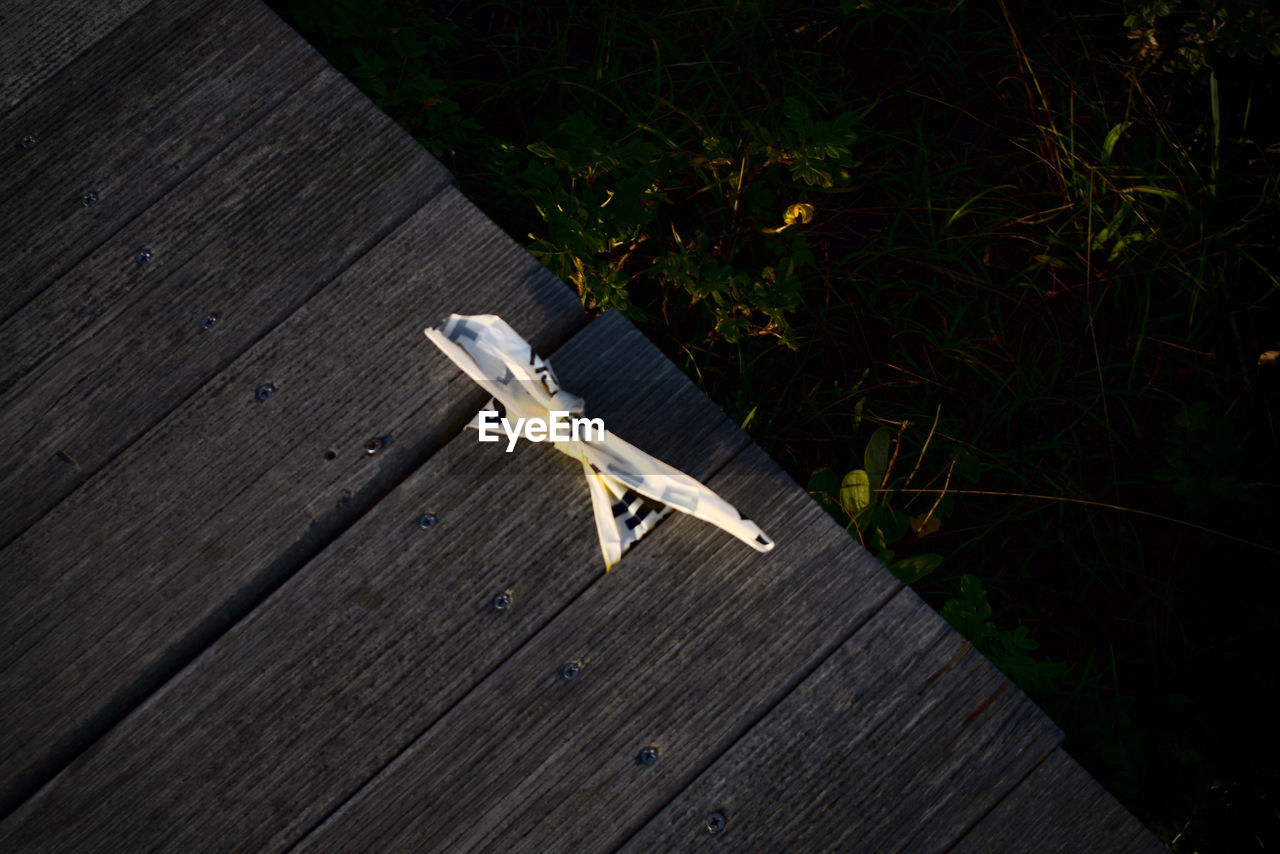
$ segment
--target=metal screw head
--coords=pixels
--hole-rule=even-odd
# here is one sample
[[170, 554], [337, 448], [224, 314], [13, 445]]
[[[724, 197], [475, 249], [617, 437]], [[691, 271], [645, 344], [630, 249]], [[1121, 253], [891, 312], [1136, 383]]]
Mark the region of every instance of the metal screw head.
[[508, 609], [511, 605], [513, 601], [512, 592], [508, 590], [495, 595], [492, 601], [492, 605], [494, 609], [499, 611]]
[[144, 267], [150, 264], [152, 260], [152, 253], [150, 249], [144, 248], [136, 254], [136, 261], [139, 267]]
[[21, 147], [28, 150], [34, 148], [37, 143], [37, 139], [35, 135], [31, 134], [27, 134], [22, 137], [20, 143]]
[[706, 817], [705, 824], [707, 831], [711, 834], [717, 834], [724, 830], [727, 823], [727, 819], [725, 813], [721, 810], [715, 810]]
[[217, 324], [219, 319], [217, 315], [213, 313], [209, 313], [203, 318], [202, 325], [207, 330], [214, 328]]
[[91, 190], [84, 193], [81, 198], [82, 205], [86, 207], [90, 207], [97, 204], [99, 197], [98, 192]]
[[379, 437], [373, 437], [365, 444], [365, 449], [368, 454], [374, 454], [380, 451], [384, 445], [383, 439]]
[[425, 530], [434, 527], [437, 523], [437, 518], [435, 514], [431, 513], [425, 513], [419, 517], [417, 524], [421, 528]]
[[651, 745], [643, 748], [637, 756], [637, 763], [644, 765], [652, 765], [657, 762], [659, 754], [657, 747]]
[[575, 660], [567, 663], [562, 667], [561, 674], [564, 679], [576, 679], [581, 673], [582, 666], [579, 661]]
[[272, 383], [266, 383], [259, 386], [255, 391], [255, 396], [257, 400], [264, 401], [275, 393], [276, 389]]

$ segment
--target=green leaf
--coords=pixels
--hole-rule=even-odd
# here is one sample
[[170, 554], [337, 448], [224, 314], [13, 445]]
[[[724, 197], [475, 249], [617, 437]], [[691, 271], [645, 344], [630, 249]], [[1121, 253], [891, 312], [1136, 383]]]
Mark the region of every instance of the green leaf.
[[796, 180], [801, 181], [810, 186], [829, 188], [833, 186], [833, 180], [830, 172], [822, 166], [822, 161], [815, 158], [804, 157], [789, 166], [790, 172]]
[[822, 493], [828, 495], [833, 495], [840, 489], [840, 483], [834, 472], [825, 467], [814, 472], [811, 476], [808, 483], [808, 491], [812, 494]]
[[887, 567], [905, 584], [910, 584], [923, 578], [935, 571], [941, 564], [943, 560], [942, 556], [931, 553], [924, 553], [903, 558], [895, 561]]
[[910, 522], [907, 514], [887, 508], [882, 504], [874, 511], [874, 525], [883, 538], [885, 545], [891, 545], [905, 536], [910, 527]]
[[934, 515], [942, 519], [949, 519], [954, 513], [955, 498], [954, 493], [947, 491], [940, 496]]
[[874, 497], [874, 491], [882, 486], [888, 463], [890, 443], [891, 439], [889, 430], [881, 425], [872, 435], [865, 449], [863, 457], [864, 465]]
[[854, 470], [846, 474], [842, 481], [839, 494], [840, 503], [851, 516], [855, 516], [871, 506], [871, 492], [867, 472], [863, 470]]
[[988, 603], [987, 596], [978, 577], [968, 574], [963, 574], [961, 580], [961, 593], [965, 600], [974, 606], [977, 613], [984, 620], [991, 616], [991, 609]]
[[1192, 203], [1186, 195], [1173, 190], [1149, 185], [1142, 185], [1123, 188], [1119, 190], [1122, 197], [1126, 197], [1126, 194], [1137, 193], [1162, 197], [1179, 203], [1189, 210], [1195, 209]]
[[940, 611], [941, 615], [946, 619], [973, 643], [978, 644], [989, 630], [994, 631], [994, 627], [987, 622], [991, 616], [991, 609], [979, 578], [965, 573], [961, 578], [960, 587], [960, 597], [948, 600]]
[[[810, 491], [813, 498], [824, 511], [829, 515], [842, 527], [846, 526], [849, 521], [849, 516], [833, 497], [838, 489], [839, 484], [834, 475], [827, 471], [831, 478], [831, 491], [812, 488], [814, 478], [811, 478], [811, 484]], [[821, 472], [814, 475], [816, 478]]]
[[783, 106], [783, 113], [791, 124], [798, 126], [808, 126], [811, 122], [811, 117], [807, 106], [801, 101], [793, 96], [789, 96], [784, 99]]
[[1104, 140], [1101, 152], [1101, 163], [1105, 164], [1109, 163], [1114, 149], [1121, 136], [1133, 123], [1132, 121], [1123, 121], [1111, 128]]
[[1141, 233], [1131, 233], [1115, 241], [1107, 259], [1108, 264], [1114, 262], [1131, 244], [1141, 242], [1150, 242], [1154, 239], [1152, 235]]
[[360, 48], [354, 48], [353, 54], [359, 66], [356, 71], [356, 76], [362, 77], [375, 77], [386, 68], [386, 60], [379, 53], [364, 50]]
[[1100, 250], [1120, 232], [1132, 205], [1132, 201], [1124, 201], [1120, 207], [1105, 227], [1095, 233], [1091, 247], [1095, 251]]
[[415, 28], [411, 27], [404, 27], [397, 30], [392, 37], [392, 46], [401, 57], [416, 58], [426, 55], [428, 49], [427, 44], [421, 40]]
[[1040, 647], [1037, 641], [1029, 637], [1029, 629], [1025, 626], [1018, 626], [1012, 633], [1011, 638], [1015, 646], [1022, 649], [1029, 650], [1035, 650]]
[[556, 152], [551, 146], [544, 142], [540, 141], [536, 141], [527, 145], [526, 148], [530, 153], [542, 159], [551, 160], [557, 158]]

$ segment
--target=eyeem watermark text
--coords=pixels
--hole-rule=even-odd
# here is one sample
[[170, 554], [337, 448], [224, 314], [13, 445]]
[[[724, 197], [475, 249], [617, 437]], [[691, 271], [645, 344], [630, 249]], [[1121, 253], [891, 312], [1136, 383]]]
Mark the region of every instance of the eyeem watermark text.
[[501, 440], [498, 434], [499, 426], [508, 439], [507, 453], [513, 452], [520, 436], [532, 442], [552, 441], [557, 442], [585, 442], [604, 441], [605, 431], [602, 419], [575, 417], [569, 411], [549, 410], [549, 420], [535, 417], [517, 419], [513, 425], [508, 418], [500, 417], [495, 410], [485, 410], [480, 413], [478, 428], [479, 442], [497, 442]]

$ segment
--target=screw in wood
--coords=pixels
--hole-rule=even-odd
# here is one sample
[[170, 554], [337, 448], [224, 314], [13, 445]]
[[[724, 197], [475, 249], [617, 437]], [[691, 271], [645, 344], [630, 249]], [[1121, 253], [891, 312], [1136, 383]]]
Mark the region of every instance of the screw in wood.
[[495, 595], [492, 601], [492, 605], [494, 609], [499, 611], [508, 609], [512, 605], [513, 599], [512, 591], [508, 590]]
[[34, 148], [37, 143], [37, 139], [35, 135], [31, 134], [27, 134], [22, 137], [20, 143], [22, 148], [28, 150]]
[[217, 315], [213, 313], [209, 313], [203, 319], [202, 324], [204, 329], [208, 330], [214, 328], [217, 324], [219, 319]]
[[711, 834], [717, 834], [723, 831], [727, 823], [727, 819], [725, 813], [721, 810], [716, 810], [709, 814], [705, 821], [706, 830]]
[[259, 386], [255, 391], [255, 396], [257, 400], [264, 401], [274, 394], [276, 390], [273, 384], [269, 383], [266, 383]]
[[99, 199], [99, 196], [97, 192], [93, 190], [89, 190], [82, 195], [81, 200], [83, 206], [90, 207], [97, 204]]
[[650, 745], [643, 748], [637, 756], [637, 763], [644, 765], [652, 765], [657, 762], [659, 754], [658, 747]]
[[136, 261], [139, 267], [144, 267], [150, 264], [152, 260], [152, 253], [150, 249], [144, 248], [136, 254]]
[[373, 437], [365, 444], [365, 449], [368, 454], [374, 454], [380, 451], [384, 446], [384, 440], [379, 437]]
[[419, 517], [417, 524], [421, 528], [425, 530], [434, 527], [437, 523], [437, 518], [435, 514], [431, 513], [425, 513]]
[[578, 677], [581, 672], [582, 666], [579, 661], [575, 660], [569, 662], [564, 665], [561, 671], [562, 677], [566, 679], [574, 679]]

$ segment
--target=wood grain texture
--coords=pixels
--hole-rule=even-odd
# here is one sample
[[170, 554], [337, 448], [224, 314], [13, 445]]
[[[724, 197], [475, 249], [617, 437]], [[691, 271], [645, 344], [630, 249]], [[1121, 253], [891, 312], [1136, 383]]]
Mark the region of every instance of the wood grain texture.
[[[466, 431], [428, 461], [310, 564], [0, 826], [0, 846], [30, 851], [215, 850], [276, 850], [289, 845], [354, 791], [604, 573], [581, 465], [547, 447], [523, 444], [510, 456]], [[587, 398], [588, 412], [637, 445], [699, 477], [730, 460], [746, 437], [619, 315], [605, 315], [556, 351], [551, 361], [564, 388]], [[418, 333], [412, 337], [417, 359], [457, 397], [461, 417], [469, 417], [484, 395]], [[651, 568], [627, 556], [606, 579], [644, 578]], [[663, 524], [632, 552], [665, 550]], [[509, 588], [515, 599], [509, 610], [494, 610], [492, 596]], [[520, 312], [503, 311], [521, 333], [535, 329]], [[435, 512], [439, 522], [425, 531], [415, 523], [424, 511]], [[366, 379], [394, 395], [391, 377]], [[465, 299], [457, 308], [472, 311], [482, 307]], [[441, 419], [438, 412], [420, 412], [424, 420]]]
[[[0, 193], [6, 201], [0, 213], [7, 248], [0, 260], [0, 320], [7, 319], [152, 203], [175, 186], [326, 66], [322, 58], [259, 1], [241, 0], [189, 3], [178, 0], [163, 0], [149, 6], [47, 82], [28, 101], [0, 120]], [[12, 382], [14, 369], [6, 352], [0, 390]], [[93, 308], [67, 299], [76, 318], [94, 315]], [[81, 198], [89, 189], [98, 193], [98, 203], [86, 208]], [[24, 150], [18, 141], [27, 134], [36, 137], [36, 146]], [[27, 321], [21, 328], [34, 337], [46, 332]], [[33, 14], [34, 19], [49, 20], [49, 11]], [[14, 334], [10, 326], [0, 338]]]
[[[0, 742], [0, 782], [11, 793], [66, 762], [307, 560], [459, 430], [472, 413], [450, 412], [446, 404], [459, 390], [451, 364], [426, 341], [421, 328], [449, 313], [494, 311], [507, 317], [542, 349], [556, 346], [585, 322], [578, 299], [454, 190], [449, 188], [135, 442], [105, 469], [49, 512], [0, 554]], [[370, 456], [363, 446], [372, 436], [384, 437], [385, 449]], [[269, 381], [276, 394], [259, 402], [254, 388]], [[335, 232], [334, 244], [352, 239]]]
[[[1061, 737], [1047, 717], [912, 592], [906, 588], [760, 722], [629, 840], [623, 851], [944, 851], [1056, 746]], [[718, 810], [727, 821], [718, 835], [708, 833], [707, 817]]]
[[146, 5], [146, 0], [15, 0], [7, 0], [0, 7], [0, 115], [5, 112], [99, 40], [106, 36], [130, 16]]
[[[617, 846], [743, 733], [896, 590], [899, 585], [758, 449], [753, 445], [707, 483], [760, 525], [779, 545], [764, 555], [689, 517], [674, 516], [607, 575], [598, 580], [300, 845], [302, 851], [410, 850], [415, 851], [604, 851]], [[581, 661], [582, 675], [568, 681], [558, 673], [567, 660]], [[656, 765], [638, 764], [637, 755], [649, 744], [660, 750]]]
[[[5, 360], [25, 364], [44, 359], [0, 397], [0, 544], [6, 543], [85, 480], [235, 356], [279, 322], [452, 180], [442, 166], [335, 71], [326, 69], [256, 127], [137, 218], [16, 315], [3, 328]], [[152, 262], [144, 269], [134, 259], [142, 246], [152, 250]], [[201, 321], [209, 312], [218, 315], [217, 327], [206, 330]]]
[[994, 852], [1034, 852], [1040, 854], [1104, 854], [1111, 852], [1130, 854], [1166, 852], [1166, 848], [1111, 795], [1060, 747], [1055, 751], [968, 833], [953, 850], [953, 854], [990, 854]]

